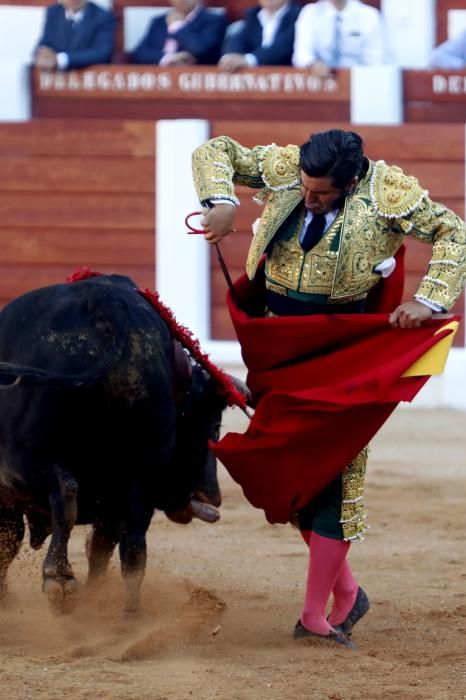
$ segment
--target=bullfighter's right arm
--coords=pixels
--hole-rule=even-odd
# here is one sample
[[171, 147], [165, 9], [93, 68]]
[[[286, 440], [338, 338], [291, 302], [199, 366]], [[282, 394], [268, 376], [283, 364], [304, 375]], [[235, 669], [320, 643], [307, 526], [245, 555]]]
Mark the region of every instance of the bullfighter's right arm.
[[219, 200], [228, 201], [235, 205], [239, 205], [239, 201], [235, 193], [234, 185], [239, 184], [258, 189], [265, 188], [266, 184], [262, 176], [262, 163], [265, 151], [270, 147], [257, 146], [252, 149], [245, 148], [231, 138], [225, 136], [221, 136], [210, 140], [195, 150], [193, 154], [193, 171], [194, 183], [201, 203], [205, 204]]

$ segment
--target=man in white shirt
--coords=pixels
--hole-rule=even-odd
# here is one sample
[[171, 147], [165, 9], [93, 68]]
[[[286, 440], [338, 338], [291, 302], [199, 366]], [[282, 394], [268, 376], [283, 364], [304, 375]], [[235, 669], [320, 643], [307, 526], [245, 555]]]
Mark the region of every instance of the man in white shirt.
[[219, 63], [221, 69], [228, 72], [234, 72], [242, 68], [260, 65], [290, 65], [293, 47], [295, 23], [301, 9], [299, 5], [285, 0], [259, 0], [258, 5], [246, 11], [243, 25], [239, 31], [226, 38], [222, 51], [222, 56]]
[[318, 2], [306, 5], [302, 10], [296, 23], [295, 39], [292, 63], [297, 68], [311, 68], [316, 75], [327, 75], [332, 69], [347, 68], [357, 65], [373, 65], [383, 63], [385, 54], [381, 15], [378, 10], [358, 0], [318, 0]]
[[453, 39], [449, 39], [438, 46], [434, 49], [431, 55], [431, 66], [435, 68], [450, 69], [462, 69], [466, 68], [466, 29]]

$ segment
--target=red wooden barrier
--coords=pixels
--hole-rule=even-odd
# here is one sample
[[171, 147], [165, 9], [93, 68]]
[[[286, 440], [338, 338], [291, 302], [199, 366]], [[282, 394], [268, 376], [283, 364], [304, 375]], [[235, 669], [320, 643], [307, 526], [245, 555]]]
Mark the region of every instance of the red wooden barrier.
[[155, 252], [154, 236], [155, 208], [155, 131], [152, 123], [104, 121], [93, 122], [48, 120], [44, 122], [0, 125], [0, 249], [2, 253], [0, 267], [0, 307], [13, 297], [32, 288], [62, 281], [76, 268], [84, 265], [98, 270], [132, 275], [141, 286], [154, 287]]
[[340, 71], [338, 76], [323, 79], [312, 75], [308, 71], [283, 67], [261, 67], [231, 75], [210, 67], [200, 66], [166, 69], [155, 66], [93, 66], [83, 71], [58, 72], [32, 71], [32, 107], [34, 117], [72, 118], [78, 111], [82, 118], [131, 118], [144, 119], [181, 118], [275, 120], [308, 120], [310, 114], [319, 119], [340, 119], [348, 122], [350, 106], [350, 71]]

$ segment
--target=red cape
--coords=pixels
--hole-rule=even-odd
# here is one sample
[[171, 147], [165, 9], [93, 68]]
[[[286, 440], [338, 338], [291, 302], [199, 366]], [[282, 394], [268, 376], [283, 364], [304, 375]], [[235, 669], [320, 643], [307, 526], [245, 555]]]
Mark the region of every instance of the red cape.
[[234, 284], [239, 305], [228, 294], [228, 305], [248, 371], [248, 383], [256, 402], [256, 411], [245, 434], [229, 433], [212, 448], [253, 505], [263, 509], [269, 522], [287, 522], [291, 513], [304, 506], [351, 461], [370, 440], [393, 411], [399, 401], [411, 401], [427, 380], [428, 376], [403, 377], [404, 372], [440, 340], [451, 333], [451, 329], [438, 330], [447, 323], [443, 320], [432, 320], [415, 329], [391, 328], [386, 314], [399, 303], [401, 291], [388, 290], [388, 296], [379, 295], [377, 303], [386, 313], [263, 318], [253, 316], [261, 283], [250, 283], [244, 275]]

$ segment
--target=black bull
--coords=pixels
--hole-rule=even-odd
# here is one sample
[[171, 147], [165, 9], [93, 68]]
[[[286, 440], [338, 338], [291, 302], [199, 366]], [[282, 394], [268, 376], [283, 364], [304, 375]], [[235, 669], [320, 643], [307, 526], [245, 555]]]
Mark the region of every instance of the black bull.
[[50, 532], [52, 538], [43, 564], [43, 586], [53, 604], [60, 609], [75, 598], [76, 583], [67, 554], [69, 536], [75, 524], [92, 523], [93, 527], [87, 546], [90, 580], [105, 571], [117, 542], [127, 591], [126, 610], [136, 610], [146, 561], [146, 533], [155, 508], [175, 517], [178, 512], [187, 513], [195, 491], [203, 490], [212, 504], [219, 505], [220, 497], [213, 456], [208, 451], [208, 439], [218, 439], [221, 413], [226, 403], [205, 371], [182, 354], [181, 366], [176, 360], [175, 344], [166, 325], [153, 307], [138, 293], [131, 279], [115, 275], [96, 277], [72, 284], [59, 284], [30, 292], [9, 303], [0, 314], [0, 527], [0, 593], [5, 593], [7, 569], [19, 550], [24, 534], [24, 515], [29, 522], [31, 547], [39, 548]]

